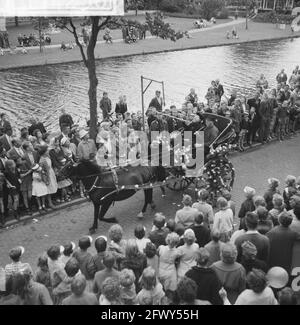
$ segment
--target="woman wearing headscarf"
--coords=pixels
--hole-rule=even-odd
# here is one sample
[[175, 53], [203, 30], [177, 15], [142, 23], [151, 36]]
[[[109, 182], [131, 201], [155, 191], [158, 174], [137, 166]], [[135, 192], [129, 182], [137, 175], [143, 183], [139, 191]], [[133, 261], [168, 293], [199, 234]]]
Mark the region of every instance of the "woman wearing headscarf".
[[211, 267], [216, 273], [223, 287], [227, 292], [229, 301], [233, 304], [236, 300], [238, 296], [246, 287], [246, 273], [244, 268], [241, 264], [236, 262], [237, 254], [237, 249], [235, 245], [231, 243], [226, 243], [221, 249], [221, 261], [215, 262]]

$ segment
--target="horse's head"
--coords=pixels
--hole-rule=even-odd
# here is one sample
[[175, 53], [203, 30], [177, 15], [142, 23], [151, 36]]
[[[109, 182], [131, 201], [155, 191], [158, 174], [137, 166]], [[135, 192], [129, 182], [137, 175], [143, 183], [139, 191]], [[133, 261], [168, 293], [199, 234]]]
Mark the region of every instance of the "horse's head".
[[91, 175], [98, 175], [102, 172], [101, 171], [100, 167], [95, 163], [91, 161], [87, 160], [83, 160], [78, 163], [71, 162], [67, 163], [64, 167], [59, 173], [61, 175], [68, 178], [73, 177], [84, 178]]
[[58, 176], [59, 177], [68, 178], [74, 176], [78, 175], [77, 174], [78, 163], [72, 162], [74, 161], [70, 161], [59, 171]]

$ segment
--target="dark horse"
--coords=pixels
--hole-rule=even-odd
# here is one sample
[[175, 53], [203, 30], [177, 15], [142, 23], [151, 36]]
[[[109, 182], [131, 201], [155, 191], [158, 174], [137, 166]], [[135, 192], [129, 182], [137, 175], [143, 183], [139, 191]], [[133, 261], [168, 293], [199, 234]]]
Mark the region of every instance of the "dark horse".
[[[95, 233], [98, 226], [98, 220], [111, 223], [118, 223], [117, 218], [109, 218], [103, 219], [106, 213], [113, 202], [118, 201], [122, 201], [134, 195], [138, 189], [137, 185], [141, 186], [147, 184], [164, 181], [166, 177], [166, 173], [163, 167], [130, 166], [124, 167], [118, 167], [114, 172], [110, 170], [104, 170], [99, 166], [97, 164], [90, 161], [84, 161], [77, 164], [69, 165], [65, 172], [69, 176], [75, 176], [81, 180], [94, 206], [94, 221], [93, 225], [90, 229], [90, 233]], [[144, 205], [139, 216], [142, 217], [147, 208], [148, 204], [150, 204], [152, 208], [156, 208], [153, 202], [153, 188], [144, 188], [145, 200]], [[121, 189], [124, 185], [125, 189]]]

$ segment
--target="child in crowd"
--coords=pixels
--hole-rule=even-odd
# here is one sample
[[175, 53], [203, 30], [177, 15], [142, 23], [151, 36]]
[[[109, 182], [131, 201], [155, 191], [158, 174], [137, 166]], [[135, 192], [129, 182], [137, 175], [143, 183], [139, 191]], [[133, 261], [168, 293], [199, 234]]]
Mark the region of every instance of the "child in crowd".
[[4, 206], [3, 198], [4, 194], [5, 177], [4, 175], [1, 171], [0, 173], [0, 225], [4, 225], [5, 221], [4, 214], [5, 213]]
[[45, 201], [47, 194], [48, 196], [48, 191], [47, 186], [45, 180], [46, 175], [44, 173], [41, 167], [37, 164], [35, 164], [32, 168], [33, 173], [32, 174], [32, 194], [36, 199], [38, 206], [38, 210], [41, 215], [45, 209], [46, 211], [45, 205]]
[[221, 237], [220, 231], [212, 230], [211, 235], [211, 241], [203, 247], [209, 252], [209, 255], [208, 266], [210, 266], [214, 263], [220, 260], [221, 247], [222, 248], [224, 244], [224, 243], [220, 241]]
[[285, 132], [285, 127], [286, 119], [288, 115], [288, 102], [284, 101], [283, 103], [278, 102], [277, 119], [277, 137], [279, 141], [283, 141], [284, 140]]
[[227, 200], [229, 208], [232, 210], [233, 216], [234, 217], [235, 217], [236, 205], [234, 201], [230, 199], [232, 198], [232, 196], [230, 192], [228, 190], [224, 190], [222, 193], [224, 198]]
[[114, 268], [115, 260], [115, 259], [112, 253], [108, 252], [104, 255], [103, 261], [104, 269], [100, 271], [98, 271], [95, 275], [93, 285], [93, 291], [97, 296], [98, 299], [101, 296], [102, 286], [104, 282], [107, 278], [114, 278], [119, 279], [120, 272], [118, 271]]
[[110, 227], [108, 234], [110, 241], [109, 245], [107, 250], [112, 253], [116, 261], [116, 268], [120, 270], [120, 265], [121, 261], [125, 258], [126, 240], [122, 239], [123, 237], [123, 228], [119, 225], [117, 224]]
[[70, 242], [65, 245], [64, 244], [64, 248], [63, 255], [61, 257], [61, 261], [66, 265], [69, 260], [72, 256], [73, 252], [74, 253], [76, 246], [74, 242]]
[[241, 152], [245, 151], [245, 147], [244, 146], [247, 135], [250, 130], [251, 126], [249, 119], [249, 113], [247, 112], [243, 112], [241, 121], [240, 126], [240, 130], [238, 142], [238, 148]]
[[48, 258], [46, 254], [42, 254], [44, 255], [39, 256], [37, 266], [38, 266], [38, 270], [36, 272], [36, 276], [35, 281], [42, 284], [46, 286], [50, 293], [52, 292], [51, 279], [48, 264]]
[[81, 272], [85, 277], [87, 281], [87, 289], [88, 291], [92, 291], [92, 283], [94, 275], [90, 270], [88, 267], [90, 264], [92, 259], [92, 255], [88, 252], [88, 248], [91, 246], [92, 242], [92, 237], [88, 236], [83, 236], [85, 237], [80, 238], [78, 245], [79, 246], [79, 250], [75, 251], [73, 255], [74, 258], [78, 261], [80, 270]]
[[269, 183], [268, 190], [265, 192], [264, 197], [264, 198], [266, 202], [266, 207], [269, 211], [273, 208], [273, 204], [272, 202], [274, 194], [280, 194], [280, 192], [278, 188], [280, 183], [278, 179], [274, 178], [270, 178], [269, 180], [268, 178], [268, 185]]
[[61, 305], [62, 301], [66, 298], [70, 296], [72, 292], [71, 289], [71, 285], [73, 280], [77, 275], [81, 274], [80, 272], [79, 265], [78, 261], [74, 258], [70, 258], [65, 267], [66, 276], [62, 281], [53, 291], [54, 300], [56, 305]]
[[134, 231], [135, 239], [137, 245], [140, 252], [143, 253], [145, 248], [147, 244], [151, 242], [150, 239], [146, 238], [145, 239], [146, 229], [145, 227], [141, 225], [137, 225]]
[[119, 281], [115, 278], [108, 278], [103, 282], [102, 289], [102, 293], [99, 299], [99, 305], [123, 305], [121, 299], [120, 295], [121, 293], [120, 285]]
[[18, 220], [20, 219], [19, 204], [19, 197], [21, 181], [20, 175], [16, 168], [16, 163], [12, 160], [7, 160], [5, 163], [5, 171], [4, 173], [8, 190], [8, 192], [11, 197], [13, 201], [13, 209], [14, 217]]
[[147, 262], [147, 266], [148, 266], [152, 267], [155, 271], [158, 276], [159, 272], [158, 274], [159, 268], [159, 258], [158, 258], [156, 246], [151, 242], [150, 242], [148, 243], [147, 243], [145, 248], [144, 251], [145, 256], [146, 254]]
[[103, 259], [106, 253], [107, 245], [107, 238], [104, 236], [100, 236], [96, 238], [95, 243], [95, 247], [97, 254], [93, 255], [92, 260], [89, 266], [88, 267], [90, 271], [90, 273], [95, 273], [104, 269], [105, 267], [103, 263]]
[[31, 216], [32, 212], [31, 206], [32, 190], [32, 170], [28, 164], [25, 160], [21, 160], [19, 166], [18, 170], [20, 174], [21, 180], [21, 184], [20, 188], [22, 195], [24, 205], [26, 209], [26, 213], [30, 214]]
[[158, 282], [155, 270], [150, 267], [145, 268], [141, 277], [140, 282], [142, 289], [138, 294], [137, 296], [137, 300], [140, 306], [141, 305], [166, 305], [167, 300], [161, 283]]
[[297, 193], [296, 182], [296, 177], [291, 175], [288, 175], [285, 181], [286, 185], [285, 190], [284, 188], [283, 194], [284, 202], [286, 206], [286, 209], [289, 210], [291, 209], [290, 204], [290, 198]]
[[233, 214], [231, 209], [229, 208], [227, 200], [223, 197], [219, 197], [217, 201], [217, 206], [219, 210], [215, 215], [214, 223], [213, 226], [213, 230], [218, 231], [220, 232], [221, 236], [221, 241], [225, 242], [225, 243], [229, 241], [234, 229], [233, 220]]
[[271, 220], [269, 218], [269, 214], [268, 210], [264, 207], [259, 207], [256, 211], [259, 220], [258, 222], [257, 231], [263, 235], [264, 235], [273, 228], [273, 224]]
[[119, 277], [121, 290], [120, 296], [121, 300], [124, 305], [135, 305], [137, 304], [136, 293], [135, 280], [135, 276], [133, 271], [129, 269], [123, 269], [120, 273]]
[[169, 219], [166, 224], [166, 230], [167, 228], [170, 233], [175, 231], [176, 225], [176, 223], [174, 219]]
[[284, 211], [286, 211], [283, 197], [279, 194], [275, 194], [274, 193], [272, 202], [273, 204], [273, 209], [270, 210], [269, 213], [270, 218], [274, 226], [278, 226], [279, 224], [279, 223], [278, 219], [280, 214]]
[[149, 236], [148, 236], [152, 243], [154, 243], [157, 248], [161, 245], [165, 245], [165, 240], [169, 232], [165, 227], [165, 218], [161, 213], [157, 213], [155, 216], [153, 223], [153, 229], [149, 234]]

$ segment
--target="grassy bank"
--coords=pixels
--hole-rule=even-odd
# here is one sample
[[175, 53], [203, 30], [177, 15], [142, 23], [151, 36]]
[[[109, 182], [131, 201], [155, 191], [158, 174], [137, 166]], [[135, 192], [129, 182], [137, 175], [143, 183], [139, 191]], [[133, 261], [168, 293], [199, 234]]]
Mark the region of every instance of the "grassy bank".
[[[250, 22], [248, 30], [246, 30], [244, 22], [235, 25], [239, 35], [239, 39], [226, 39], [226, 32], [232, 30], [234, 21], [221, 26], [216, 26], [217, 28], [213, 28], [195, 31], [191, 34], [191, 38], [186, 38], [176, 41], [178, 42], [167, 41], [155, 38], [150, 38], [139, 42], [135, 44], [126, 44], [122, 42], [116, 42], [111, 45], [105, 44], [98, 44], [95, 50], [95, 55], [97, 59], [102, 59], [106, 58], [146, 54], [181, 50], [230, 45], [235, 44], [276, 39], [284, 39], [300, 37], [300, 32], [292, 33], [288, 28], [284, 30], [277, 29], [274, 24], [258, 23]], [[64, 52], [57, 48], [46, 48], [43, 53], [39, 53], [38, 50], [32, 50], [29, 54], [25, 55], [19, 54], [0, 56], [0, 70], [14, 68], [30, 66], [75, 62], [81, 61], [81, 57], [78, 47]]]

